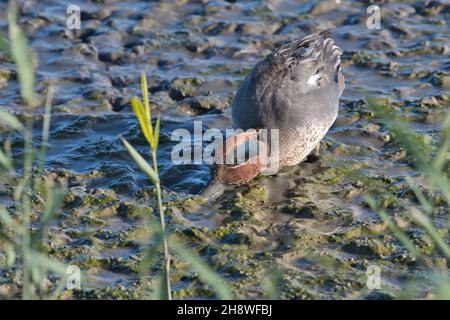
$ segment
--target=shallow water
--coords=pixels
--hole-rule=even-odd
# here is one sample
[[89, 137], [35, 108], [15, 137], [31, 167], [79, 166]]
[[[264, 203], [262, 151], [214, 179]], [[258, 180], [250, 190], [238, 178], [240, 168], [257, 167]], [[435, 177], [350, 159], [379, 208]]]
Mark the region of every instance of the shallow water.
[[[169, 155], [175, 143], [170, 138], [173, 129], [184, 128], [193, 131], [193, 121], [203, 120], [203, 128], [230, 128], [230, 114], [227, 108], [239, 83], [254, 64], [283, 42], [335, 25], [334, 39], [344, 52], [342, 65], [346, 81], [338, 119], [325, 139], [322, 148], [323, 157], [316, 163], [306, 163], [284, 171], [275, 177], [263, 177], [247, 186], [232, 188], [212, 203], [174, 206], [174, 211], [187, 221], [185, 225], [202, 230], [207, 228], [218, 244], [249, 251], [235, 259], [266, 251], [277, 261], [291, 270], [294, 281], [287, 286], [284, 298], [335, 297], [364, 297], [368, 292], [357, 285], [346, 291], [339, 286], [350, 280], [340, 268], [313, 268], [301, 257], [308, 250], [332, 255], [341, 264], [367, 264], [367, 256], [374, 263], [392, 262], [394, 272], [387, 272], [386, 277], [402, 278], [408, 267], [393, 262], [400, 249], [393, 239], [383, 241], [370, 234], [357, 239], [342, 234], [379, 223], [376, 216], [361, 206], [363, 192], [372, 191], [374, 185], [384, 188], [402, 186], [406, 175], [418, 173], [401, 158], [396, 159], [393, 145], [386, 139], [387, 131], [370, 117], [369, 99], [374, 98], [384, 104], [392, 105], [414, 124], [417, 131], [432, 138], [436, 137], [443, 112], [449, 105], [450, 81], [449, 5], [443, 2], [413, 1], [385, 1], [382, 5], [382, 29], [370, 30], [365, 26], [367, 1], [246, 1], [175, 1], [78, 1], [82, 14], [82, 29], [74, 32], [65, 28], [65, 10], [70, 1], [22, 1], [22, 22], [38, 60], [37, 87], [43, 101], [48, 84], [55, 89], [47, 170], [52, 171], [64, 170], [76, 180], [69, 188], [81, 188], [80, 198], [90, 194], [96, 197], [105, 190], [114, 195], [104, 206], [113, 206], [113, 219], [94, 217], [106, 224], [113, 235], [125, 234], [140, 224], [116, 217], [116, 203], [134, 201], [149, 205], [142, 192], [149, 183], [132, 162], [118, 137], [122, 135], [144, 154], [149, 151], [128, 102], [130, 96], [140, 94], [139, 73], [146, 70], [151, 93], [150, 100], [161, 115], [161, 135], [158, 161], [163, 185], [171, 202], [201, 191], [211, 179], [208, 165], [173, 166]], [[0, 58], [1, 91], [0, 105], [20, 114], [23, 110], [13, 64]], [[122, 248], [122, 240], [105, 240], [100, 238], [89, 254], [76, 255], [80, 261], [86, 258], [101, 260], [108, 256], [124, 259], [114, 264], [127, 264], [136, 251], [135, 246]], [[133, 282], [137, 277], [126, 268], [116, 274], [109, 261], [99, 270], [97, 288]], [[367, 254], [358, 249], [364, 245], [353, 245], [368, 238], [397, 246], [387, 258], [371, 251]], [[242, 296], [260, 295], [261, 288], [253, 289], [255, 273], [234, 282], [243, 282]], [[250, 240], [216, 235], [220, 228], [231, 229], [231, 234], [245, 234]], [[334, 279], [331, 283], [310, 285], [311, 279], [327, 275]], [[6, 4], [1, 2], [0, 30], [6, 31]], [[235, 276], [217, 256], [220, 271], [232, 280]], [[262, 200], [251, 196], [254, 189], [267, 189], [268, 196]], [[69, 241], [64, 244], [70, 252], [81, 245]], [[71, 228], [81, 232], [83, 226], [76, 218]], [[15, 137], [14, 152], [20, 154], [20, 138]], [[251, 268], [239, 260], [234, 267], [238, 270]], [[67, 235], [71, 231], [64, 223], [58, 229]], [[354, 187], [358, 180], [376, 181]], [[388, 294], [394, 295], [399, 285], [393, 285]], [[37, 133], [39, 126], [40, 107], [37, 112]], [[334, 243], [330, 237], [342, 237]], [[262, 265], [273, 263], [263, 259]], [[0, 134], [0, 143], [6, 136]]]

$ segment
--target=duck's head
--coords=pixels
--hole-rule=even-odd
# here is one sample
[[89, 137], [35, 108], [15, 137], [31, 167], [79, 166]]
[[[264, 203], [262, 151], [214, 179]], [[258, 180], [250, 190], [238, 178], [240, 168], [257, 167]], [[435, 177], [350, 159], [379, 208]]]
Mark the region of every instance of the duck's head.
[[268, 168], [269, 153], [268, 145], [265, 141], [265, 138], [260, 136], [257, 131], [250, 131], [236, 134], [226, 140], [221, 147], [216, 150], [215, 159], [215, 164], [212, 168], [212, 178], [210, 182], [200, 194], [204, 199], [209, 200], [214, 199], [222, 195], [227, 185], [237, 185], [244, 184], [249, 182], [261, 173]]
[[249, 131], [236, 134], [226, 140], [223, 145], [216, 153], [216, 160], [215, 177], [220, 183], [236, 185], [247, 183], [256, 177], [266, 169], [268, 162], [268, 152], [267, 143], [260, 139], [257, 131]]

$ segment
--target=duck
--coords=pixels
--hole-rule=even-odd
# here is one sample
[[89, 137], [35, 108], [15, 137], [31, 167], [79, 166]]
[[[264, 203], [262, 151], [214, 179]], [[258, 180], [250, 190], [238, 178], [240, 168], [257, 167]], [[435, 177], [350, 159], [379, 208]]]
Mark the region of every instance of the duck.
[[217, 153], [221, 156], [230, 152], [254, 139], [258, 139], [263, 147], [261, 152], [240, 163], [225, 164], [221, 163], [216, 164], [213, 171], [214, 181], [229, 185], [238, 185], [248, 183], [263, 172], [268, 166], [268, 154], [274, 151], [271, 147], [270, 139], [259, 139], [259, 133], [262, 129], [269, 130], [276, 129], [278, 133], [277, 148], [277, 168], [297, 165], [306, 159], [309, 154], [318, 155], [320, 143], [337, 118], [340, 98], [345, 86], [341, 65], [342, 50], [336, 45], [332, 37], [333, 27], [314, 33], [302, 38], [289, 42], [274, 50], [263, 60], [257, 63], [241, 83], [231, 103], [232, 128], [244, 131], [227, 139], [222, 150]]

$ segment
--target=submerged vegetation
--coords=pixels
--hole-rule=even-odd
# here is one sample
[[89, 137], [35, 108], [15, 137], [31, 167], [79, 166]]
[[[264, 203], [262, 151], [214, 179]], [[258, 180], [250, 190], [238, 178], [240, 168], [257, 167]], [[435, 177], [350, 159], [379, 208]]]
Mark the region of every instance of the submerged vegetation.
[[[190, 174], [192, 184], [205, 172], [191, 167], [167, 169], [170, 130], [199, 117], [220, 121], [231, 97], [210, 95], [209, 88], [226, 87], [231, 92], [241, 77], [265, 50], [301, 30], [316, 27], [307, 16], [278, 19], [270, 7], [256, 5], [242, 9], [246, 16], [255, 18], [257, 23], [216, 22], [214, 14], [223, 9], [211, 3], [194, 15], [188, 10], [186, 19], [209, 38], [219, 36], [218, 44], [190, 36], [190, 32], [146, 34], [145, 30], [162, 22], [151, 16], [121, 12], [138, 20], [130, 32], [140, 38], [150, 37], [151, 41], [127, 41], [116, 53], [96, 52], [86, 38], [98, 36], [93, 30], [101, 23], [112, 26], [109, 16], [117, 17], [108, 10], [86, 13], [92, 24], [80, 31], [82, 41], [71, 49], [84, 60], [97, 59], [110, 66], [132, 69], [135, 60], [144, 66], [149, 52], [171, 48], [200, 61], [202, 78], [177, 76], [169, 79], [141, 72], [140, 87], [136, 89], [138, 74], [112, 77], [113, 86], [131, 89], [118, 98], [106, 95], [99, 80], [94, 76], [81, 97], [58, 101], [58, 91], [47, 87], [48, 81], [35, 84], [35, 56], [28, 47], [23, 28], [18, 22], [15, 1], [10, 1], [8, 8], [8, 40], [0, 40], [1, 63], [14, 64], [14, 70], [0, 69], [9, 82], [17, 80], [20, 84], [20, 111], [0, 105], [0, 298], [31, 299], [184, 299], [201, 298], [340, 299], [450, 298], [449, 260], [450, 256], [450, 168], [449, 163], [450, 123], [448, 85], [448, 72], [419, 69], [410, 70], [409, 57], [432, 55], [437, 68], [447, 49], [438, 41], [395, 51], [395, 44], [384, 32], [367, 39], [357, 33], [346, 33], [344, 39], [358, 38], [370, 52], [346, 52], [342, 67], [349, 75], [349, 98], [343, 99], [340, 117], [323, 144], [321, 159], [284, 170], [275, 176], [259, 177], [245, 186], [233, 187], [215, 201], [207, 201], [194, 195], [183, 180], [175, 191], [169, 185]], [[371, 71], [370, 76], [409, 84], [411, 88], [398, 87], [391, 94], [369, 91], [357, 74]], [[67, 140], [94, 133], [98, 136], [93, 141], [81, 140], [73, 158], [53, 156]], [[396, 9], [386, 4], [384, 21], [390, 32], [406, 41], [413, 38], [417, 28], [401, 30], [389, 24], [389, 13], [398, 21]], [[184, 72], [179, 56], [165, 59], [150, 54], [150, 63], [166, 73], [172, 65], [177, 71]], [[407, 11], [434, 22], [445, 7], [407, 6]], [[380, 288], [367, 288], [368, 271], [372, 265], [380, 269]], [[73, 159], [84, 164], [98, 157], [100, 164], [81, 171], [73, 170], [69, 162]], [[68, 286], [74, 265], [82, 270], [81, 287]], [[34, 31], [47, 22], [35, 16], [26, 27]], [[220, 42], [235, 36], [239, 37], [239, 46], [221, 47]], [[81, 72], [70, 86], [77, 86], [92, 75]], [[314, 15], [328, 12], [326, 6], [310, 6]], [[260, 41], [253, 34], [267, 34], [266, 22], [275, 30]], [[80, 105], [84, 99], [94, 101], [95, 109]], [[95, 114], [105, 106], [113, 108], [110, 114]], [[172, 3], [160, 2], [161, 10], [168, 6], [172, 13]], [[222, 53], [223, 63], [209, 57]], [[128, 115], [128, 99], [135, 114]], [[134, 95], [140, 90], [143, 97], [123, 98]], [[237, 11], [240, 5], [226, 4]], [[66, 37], [72, 40], [73, 34], [67, 30]], [[118, 129], [105, 132], [105, 127]]]

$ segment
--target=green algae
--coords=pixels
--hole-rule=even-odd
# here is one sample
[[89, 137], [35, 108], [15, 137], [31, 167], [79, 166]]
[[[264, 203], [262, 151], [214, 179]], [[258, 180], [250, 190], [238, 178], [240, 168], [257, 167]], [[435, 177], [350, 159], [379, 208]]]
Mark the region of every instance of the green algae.
[[[414, 275], [418, 279], [429, 277], [415, 260], [388, 231], [386, 225], [370, 210], [363, 199], [365, 194], [371, 193], [413, 241], [421, 253], [429, 255], [425, 263], [439, 266], [443, 271], [446, 267], [429, 237], [418, 229], [402, 206], [405, 199], [415, 204], [417, 200], [404, 181], [404, 176], [418, 173], [406, 151], [394, 144], [395, 136], [380, 125], [377, 112], [371, 105], [384, 105], [388, 111], [417, 126], [420, 133], [415, 141], [428, 154], [427, 143], [435, 140], [436, 125], [449, 103], [448, 86], [448, 73], [424, 70], [414, 61], [414, 66], [393, 60], [402, 58], [432, 55], [430, 60], [437, 62], [448, 51], [436, 31], [433, 45], [426, 43], [373, 54], [374, 50], [345, 53], [342, 65], [348, 79], [346, 100], [342, 101], [339, 118], [321, 147], [323, 152], [317, 164], [302, 163], [286, 179], [280, 175], [259, 178], [248, 185], [227, 191], [216, 203], [206, 203], [198, 197], [186, 197], [168, 192], [164, 194], [168, 223], [172, 231], [227, 279], [239, 298], [262, 298], [266, 293], [260, 282], [275, 265], [281, 268], [280, 297], [284, 299], [377, 298], [401, 298], [401, 288], [384, 284], [380, 290], [371, 291], [366, 288], [366, 268], [372, 264], [382, 267], [382, 277], [403, 284]], [[261, 58], [275, 43], [287, 41], [287, 36], [315, 28], [310, 14], [295, 12], [295, 16], [282, 17], [266, 5], [245, 6], [244, 16], [259, 18], [256, 24], [227, 21], [228, 10], [239, 10], [235, 4], [210, 4], [205, 9], [189, 3], [189, 12], [183, 22], [194, 27], [173, 34], [156, 30], [146, 32], [145, 28], [167, 23], [143, 16], [129, 29], [132, 35], [151, 39], [135, 45], [120, 43], [120, 54], [110, 62], [102, 61], [100, 67], [114, 73], [113, 69], [130, 63], [144, 62], [160, 70], [176, 70], [187, 76], [174, 78], [172, 73], [158, 72], [156, 94], [164, 91], [171, 107], [180, 101], [204, 95], [203, 90], [216, 87], [210, 79], [227, 78], [220, 86], [229, 101], [242, 76], [247, 75], [254, 60]], [[148, 225], [148, 219], [154, 215], [154, 188], [138, 186], [133, 194], [119, 195], [134, 185], [119, 181], [111, 186], [108, 181], [119, 176], [111, 175], [102, 168], [97, 172], [83, 174], [61, 173], [69, 182], [69, 190], [65, 197], [63, 214], [58, 216], [52, 227], [47, 248], [51, 255], [78, 265], [95, 276], [105, 272], [111, 278], [107, 284], [98, 279], [81, 290], [66, 290], [61, 298], [137, 299], [147, 295], [142, 287], [155, 287], [159, 267], [152, 268], [141, 284], [137, 276], [140, 246], [151, 246], [154, 234]], [[121, 95], [136, 89], [133, 78], [118, 81], [117, 74], [107, 79], [115, 88], [90, 88], [83, 91], [84, 99], [77, 98], [78, 93], [58, 103], [55, 109], [62, 113], [110, 112], [111, 105], [104, 103], [117, 88]], [[214, 292], [180, 259], [174, 257], [172, 280], [175, 284], [174, 297], [182, 299], [215, 298]], [[438, 222], [440, 235], [448, 240], [447, 219], [448, 207], [442, 195], [423, 189], [435, 207], [429, 218]], [[66, 129], [60, 134], [71, 138], [92, 130], [96, 123], [88, 116]], [[98, 157], [104, 154], [116, 162], [115, 148], [105, 149], [100, 145], [80, 150]], [[0, 88], [14, 80], [14, 72], [0, 70]], [[432, 7], [422, 9], [415, 6], [415, 15], [436, 15], [441, 9]], [[411, 94], [391, 91], [391, 80], [412, 90]], [[344, 128], [352, 129], [342, 134], [348, 138], [354, 132], [359, 146], [334, 134]], [[179, 50], [172, 61], [159, 59], [163, 50]], [[426, 35], [406, 28], [404, 41]], [[13, 195], [13, 188], [1, 186], [0, 196], [9, 200]], [[372, 76], [383, 76], [387, 86], [376, 86], [371, 83]], [[210, 224], [204, 229], [191, 216], [203, 216]], [[275, 188], [280, 196], [272, 200], [273, 191], [267, 182], [280, 179]], [[365, 43], [365, 37], [349, 31], [341, 40], [348, 36]], [[107, 191], [95, 187], [101, 177], [106, 181]], [[208, 41], [190, 36], [210, 32]], [[310, 10], [326, 13], [328, 6], [318, 6]], [[424, 23], [439, 25], [444, 20], [432, 19]], [[373, 145], [364, 133], [383, 143]], [[172, 5], [163, 3], [159, 9], [173, 9]], [[0, 275], [2, 283], [11, 274], [6, 272]], [[11, 280], [6, 286], [17, 287], [21, 285]], [[204, 75], [204, 79], [190, 76], [195, 73]], [[95, 162], [106, 162], [105, 158], [94, 158]], [[38, 200], [33, 197], [33, 204], [38, 208]], [[429, 291], [428, 284], [422, 284], [425, 291]], [[97, 103], [86, 104], [85, 98]], [[370, 75], [368, 84], [362, 78]], [[178, 1], [177, 5], [182, 6], [186, 1]], [[117, 171], [122, 178], [126, 172]], [[390, 24], [389, 32], [396, 33]], [[447, 163], [446, 171], [450, 174], [450, 167]], [[91, 43], [98, 41], [93, 35]], [[252, 33], [262, 34], [253, 38]], [[80, 88], [80, 81], [73, 87]], [[68, 83], [64, 90], [70, 91]]]
[[149, 216], [154, 213], [153, 212], [153, 208], [147, 207], [149, 206], [140, 205], [130, 202], [120, 202], [120, 204], [116, 207], [117, 213], [120, 217], [127, 219], [134, 220], [139, 220]]

